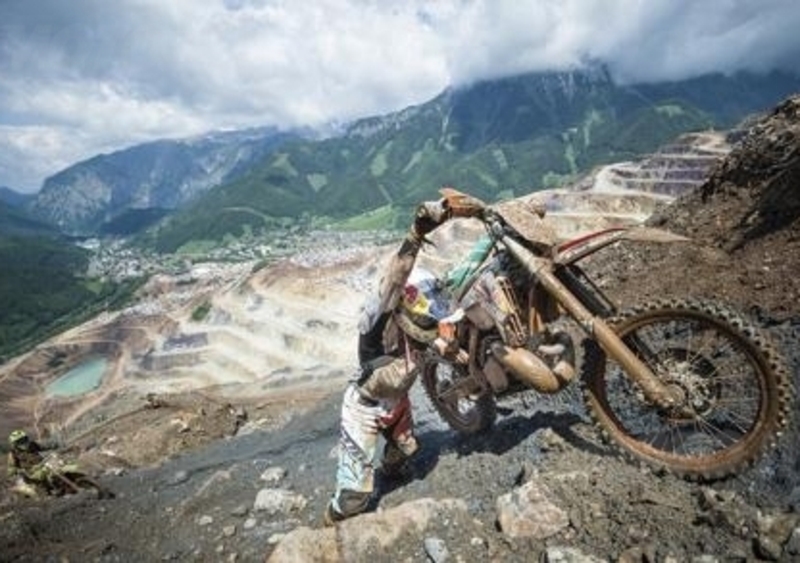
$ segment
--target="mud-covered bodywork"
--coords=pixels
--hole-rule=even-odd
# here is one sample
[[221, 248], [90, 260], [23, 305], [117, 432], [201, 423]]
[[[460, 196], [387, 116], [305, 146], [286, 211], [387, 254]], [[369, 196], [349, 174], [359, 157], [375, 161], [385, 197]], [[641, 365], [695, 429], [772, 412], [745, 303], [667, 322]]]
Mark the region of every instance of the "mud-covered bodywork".
[[484, 261], [457, 292], [466, 313], [459, 331], [460, 345], [470, 356], [467, 364], [434, 355], [422, 371], [422, 381], [435, 407], [455, 430], [472, 433], [491, 426], [495, 413], [493, 397], [531, 388], [548, 395], [565, 389], [577, 371], [573, 342], [559, 326], [568, 322], [584, 333], [585, 351], [581, 369], [587, 407], [605, 436], [630, 457], [689, 478], [711, 479], [736, 473], [770, 448], [787, 423], [793, 399], [788, 368], [772, 344], [746, 316], [709, 300], [677, 300], [615, 305], [577, 264], [582, 259], [617, 242], [682, 243], [690, 239], [661, 229], [645, 227], [611, 228], [557, 244], [545, 219], [544, 210], [534, 205], [494, 204], [472, 214], [484, 223], [492, 243], [484, 254]]

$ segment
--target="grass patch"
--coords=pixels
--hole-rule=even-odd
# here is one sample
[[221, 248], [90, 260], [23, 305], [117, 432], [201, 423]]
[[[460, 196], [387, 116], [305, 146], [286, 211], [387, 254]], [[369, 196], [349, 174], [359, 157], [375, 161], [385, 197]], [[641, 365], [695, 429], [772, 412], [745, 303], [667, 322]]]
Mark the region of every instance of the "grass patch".
[[211, 302], [206, 301], [194, 309], [192, 313], [191, 318], [194, 322], [201, 322], [205, 320], [209, 313], [211, 309]]
[[203, 255], [214, 249], [219, 245], [219, 241], [209, 240], [190, 240], [177, 249], [175, 253], [182, 256]]
[[370, 211], [357, 215], [335, 224], [335, 228], [341, 230], [359, 231], [360, 230], [380, 230], [393, 228], [401, 212], [389, 204]]

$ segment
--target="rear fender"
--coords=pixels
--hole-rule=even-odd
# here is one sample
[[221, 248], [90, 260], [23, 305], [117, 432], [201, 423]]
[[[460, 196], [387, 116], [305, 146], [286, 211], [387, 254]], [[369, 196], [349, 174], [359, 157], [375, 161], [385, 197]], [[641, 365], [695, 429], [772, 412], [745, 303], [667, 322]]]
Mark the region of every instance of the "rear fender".
[[556, 248], [554, 262], [563, 265], [572, 264], [588, 256], [609, 245], [622, 240], [643, 242], [666, 243], [686, 242], [691, 239], [661, 229], [636, 226], [638, 227], [619, 227], [602, 230], [575, 238], [560, 244]]

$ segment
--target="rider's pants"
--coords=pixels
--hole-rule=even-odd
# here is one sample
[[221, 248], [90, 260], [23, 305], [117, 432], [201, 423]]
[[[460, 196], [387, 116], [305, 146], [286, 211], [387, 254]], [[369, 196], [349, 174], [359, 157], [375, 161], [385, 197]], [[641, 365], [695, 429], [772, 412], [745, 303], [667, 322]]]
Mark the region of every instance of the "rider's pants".
[[342, 407], [338, 465], [336, 479], [336, 490], [330, 504], [339, 515], [347, 517], [360, 513], [366, 509], [374, 489], [374, 465], [380, 434], [384, 437], [386, 444], [383, 454], [383, 467], [391, 471], [390, 466], [399, 466], [419, 448], [412, 431], [413, 423], [409, 399], [407, 393], [398, 398], [376, 400], [365, 398], [356, 383], [351, 383], [345, 391]]

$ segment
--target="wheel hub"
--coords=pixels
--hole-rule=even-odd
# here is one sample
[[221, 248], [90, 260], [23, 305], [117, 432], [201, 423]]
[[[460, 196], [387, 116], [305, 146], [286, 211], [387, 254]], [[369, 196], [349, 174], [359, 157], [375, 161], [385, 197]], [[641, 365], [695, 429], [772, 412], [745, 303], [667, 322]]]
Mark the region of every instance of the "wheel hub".
[[708, 415], [715, 408], [717, 397], [710, 376], [713, 372], [713, 366], [703, 358], [698, 358], [691, 362], [680, 357], [686, 354], [682, 351], [682, 353], [663, 363], [666, 373], [664, 378], [670, 395], [676, 399], [675, 406], [670, 409], [669, 416], [677, 421], [691, 420]]

